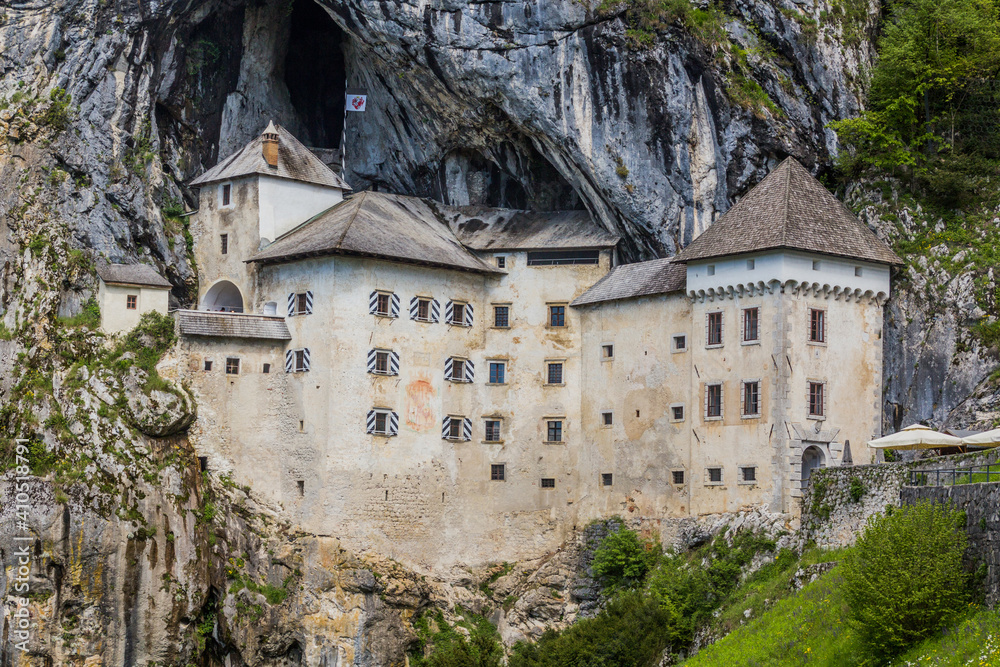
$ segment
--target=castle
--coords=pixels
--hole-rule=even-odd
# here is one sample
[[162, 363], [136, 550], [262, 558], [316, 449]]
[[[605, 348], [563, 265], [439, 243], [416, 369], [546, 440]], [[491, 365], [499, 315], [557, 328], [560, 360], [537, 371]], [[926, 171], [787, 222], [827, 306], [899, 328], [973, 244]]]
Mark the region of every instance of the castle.
[[795, 515], [803, 482], [817, 466], [870, 462], [867, 441], [880, 435], [882, 307], [890, 292], [890, 268], [900, 260], [795, 160], [787, 159], [675, 258], [617, 265], [617, 238], [580, 211], [538, 213], [476, 207], [453, 208], [418, 198], [368, 191], [349, 195], [349, 186], [283, 128], [271, 124], [261, 136], [196, 179], [201, 201], [191, 226], [201, 286], [198, 309], [176, 311], [183, 378], [198, 395], [199, 412], [191, 440], [211, 471], [225, 472], [282, 504], [299, 528], [338, 537], [352, 549], [372, 548], [413, 565], [429, 567], [527, 558], [549, 551], [590, 520], [624, 512], [639, 517], [688, 517], [758, 505]]

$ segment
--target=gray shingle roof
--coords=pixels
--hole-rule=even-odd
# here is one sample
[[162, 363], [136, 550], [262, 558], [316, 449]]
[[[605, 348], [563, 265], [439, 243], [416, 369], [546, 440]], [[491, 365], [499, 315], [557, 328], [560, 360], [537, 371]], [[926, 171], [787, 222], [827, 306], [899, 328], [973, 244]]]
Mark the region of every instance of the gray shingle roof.
[[468, 247], [478, 250], [514, 250], [537, 249], [613, 248], [621, 238], [597, 224], [587, 211], [568, 211], [540, 212], [481, 207], [439, 207], [439, 211], [461, 242]]
[[629, 264], [619, 265], [571, 303], [572, 306], [581, 306], [610, 301], [683, 291], [686, 285], [686, 268], [684, 264], [674, 262], [673, 257]]
[[99, 262], [96, 268], [99, 277], [106, 283], [130, 285], [168, 289], [172, 287], [171, 283], [167, 280], [152, 266], [145, 264], [111, 264], [104, 262]]
[[376, 257], [400, 262], [422, 264], [475, 272], [498, 273], [497, 269], [482, 261], [463, 246], [427, 201], [420, 198], [366, 191], [348, 198], [285, 234], [250, 258], [249, 262], [270, 263], [291, 261], [307, 257], [329, 255], [350, 255]]
[[180, 310], [176, 312], [180, 335], [275, 340], [290, 340], [291, 336], [284, 319], [280, 317], [257, 315], [200, 311]]
[[222, 160], [216, 165], [192, 181], [190, 185], [197, 186], [254, 174], [266, 175], [350, 190], [351, 187], [290, 133], [281, 126], [276, 126], [279, 138], [278, 161], [276, 168], [269, 166], [264, 158], [262, 149], [263, 135], [259, 136], [236, 153]]
[[750, 191], [722, 217], [674, 257], [676, 261], [683, 262], [774, 249], [792, 249], [887, 264], [901, 264], [902, 260], [800, 164], [794, 158], [787, 158]]

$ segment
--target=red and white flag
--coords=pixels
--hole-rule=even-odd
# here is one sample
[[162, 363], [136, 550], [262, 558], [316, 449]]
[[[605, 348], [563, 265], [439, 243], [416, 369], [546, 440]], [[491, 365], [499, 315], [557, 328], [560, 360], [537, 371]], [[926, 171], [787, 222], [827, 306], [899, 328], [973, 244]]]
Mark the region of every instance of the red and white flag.
[[349, 89], [346, 94], [346, 111], [363, 112], [366, 110], [367, 98], [366, 91], [359, 89]]

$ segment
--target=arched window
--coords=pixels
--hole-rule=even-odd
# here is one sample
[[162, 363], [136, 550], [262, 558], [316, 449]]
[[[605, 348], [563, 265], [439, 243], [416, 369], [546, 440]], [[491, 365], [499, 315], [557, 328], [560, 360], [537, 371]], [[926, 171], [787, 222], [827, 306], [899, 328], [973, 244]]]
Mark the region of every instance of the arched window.
[[218, 282], [210, 288], [203, 298], [201, 304], [201, 309], [209, 311], [241, 313], [244, 311], [242, 294], [237, 286], [231, 282], [223, 280]]

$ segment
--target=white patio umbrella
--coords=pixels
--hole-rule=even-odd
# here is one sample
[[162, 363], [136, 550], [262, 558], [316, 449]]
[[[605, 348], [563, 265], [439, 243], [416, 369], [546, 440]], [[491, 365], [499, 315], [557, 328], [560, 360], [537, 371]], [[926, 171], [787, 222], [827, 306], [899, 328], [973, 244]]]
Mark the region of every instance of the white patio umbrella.
[[935, 431], [925, 425], [913, 424], [896, 433], [867, 442], [870, 447], [881, 449], [905, 450], [934, 449], [942, 447], [955, 447], [963, 445], [963, 439]]
[[995, 429], [968, 436], [962, 439], [963, 444], [982, 447], [1000, 446], [1000, 429]]

